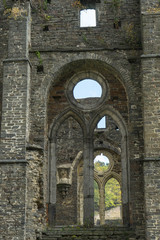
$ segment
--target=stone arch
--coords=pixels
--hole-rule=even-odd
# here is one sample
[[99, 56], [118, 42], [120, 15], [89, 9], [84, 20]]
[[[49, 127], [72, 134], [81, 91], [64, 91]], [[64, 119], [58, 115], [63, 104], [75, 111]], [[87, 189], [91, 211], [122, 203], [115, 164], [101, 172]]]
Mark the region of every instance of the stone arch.
[[100, 190], [102, 184], [99, 177], [98, 176], [97, 172], [94, 171], [94, 179], [97, 183]]
[[[109, 99], [110, 94], [109, 91], [109, 86], [108, 82], [104, 77], [102, 74], [97, 71], [93, 70], [88, 70], [86, 71], [81, 71], [77, 73], [74, 74], [67, 82], [65, 86], [65, 90], [68, 100], [74, 105], [79, 108], [84, 109], [92, 110], [103, 103], [104, 99]], [[90, 103], [88, 107], [89, 108], [84, 107], [84, 104], [81, 104], [77, 102], [74, 98], [72, 93], [74, 88], [78, 82], [79, 82], [84, 79], [92, 79], [96, 81], [101, 87], [102, 91], [102, 95], [99, 100], [95, 103], [91, 105]]]
[[[98, 65], [102, 65], [105, 69], [113, 73], [120, 81], [124, 86], [128, 94], [128, 98], [131, 102], [134, 95], [134, 88], [131, 79], [130, 64], [124, 55], [120, 53], [116, 53], [112, 54], [109, 52], [104, 56], [97, 53], [85, 53], [81, 52], [83, 53], [76, 54], [72, 56], [72, 60], [68, 55], [64, 60], [63, 58], [63, 63], [59, 63], [57, 67], [57, 71], [55, 73], [55, 69], [53, 66], [53, 72], [51, 68], [50, 73], [50, 75], [46, 77], [43, 84], [45, 85], [46, 92], [45, 93], [47, 98], [50, 87], [52, 83], [58, 81], [63, 73], [67, 73], [70, 72], [70, 77], [72, 77], [75, 72], [83, 70], [81, 67], [82, 63], [86, 66], [87, 61], [91, 61], [93, 64], [95, 68], [99, 68]], [[73, 71], [76, 65], [77, 69]]]
[[84, 119], [75, 111], [77, 110], [71, 109], [67, 109], [64, 111], [55, 118], [52, 123], [49, 130], [49, 134], [48, 135], [50, 140], [53, 141], [53, 139], [55, 139], [56, 134], [60, 126], [67, 118], [72, 117], [79, 123], [82, 129], [84, 137], [85, 137], [85, 136], [87, 132], [86, 125], [85, 127]]
[[102, 185], [104, 188], [106, 184], [111, 178], [112, 178], [116, 179], [119, 183], [121, 187], [121, 176], [115, 172], [111, 171], [113, 172], [106, 173], [103, 180]]
[[[49, 151], [49, 156], [48, 173], [49, 177], [48, 178], [48, 210], [49, 224], [53, 224], [54, 220], [55, 220], [54, 217], [56, 198], [56, 152], [56, 135], [58, 130], [63, 122], [70, 117], [71, 117], [79, 123], [80, 127], [82, 130], [83, 137], [85, 137], [87, 131], [84, 122], [84, 120], [79, 116], [78, 115], [75, 110], [69, 109], [68, 109], [64, 111], [54, 119], [51, 125], [49, 133], [49, 147], [48, 145]], [[75, 161], [71, 166], [71, 173], [73, 168], [77, 161], [79, 161], [79, 158], [81, 158], [82, 154], [83, 153], [79, 152], [76, 157]]]
[[124, 120], [118, 111], [113, 108], [114, 107], [108, 106], [104, 109], [99, 109], [99, 110], [95, 115], [92, 120], [90, 124], [90, 131], [91, 139], [97, 123], [104, 115], [108, 115], [113, 118], [114, 122], [115, 121], [119, 128], [122, 136], [121, 143], [121, 155], [122, 173], [122, 193], [123, 213], [123, 220], [124, 224], [128, 224], [130, 221], [129, 210], [129, 206], [130, 186], [129, 168], [128, 149], [128, 134], [127, 127]]
[[[91, 69], [89, 70], [100, 72], [103, 76], [102, 69], [107, 72], [109, 71], [118, 80], [122, 83], [126, 92], [128, 98], [131, 103], [132, 99], [133, 95], [134, 97], [133, 87], [130, 76], [130, 65], [126, 59], [121, 54], [121, 59], [123, 59], [123, 64], [122, 66], [121, 61], [117, 60], [120, 57], [117, 53], [111, 56], [110, 53], [107, 57], [101, 56], [98, 54], [85, 53], [81, 53], [77, 56], [73, 56], [71, 62], [71, 58], [67, 58], [61, 63], [59, 65], [56, 72], [53, 75], [54, 69], [51, 72], [50, 79], [46, 78], [43, 83], [46, 84], [46, 94], [48, 95], [51, 84], [53, 85], [61, 81], [65, 81], [66, 82], [73, 77], [76, 72], [80, 72], [86, 70], [88, 65], [86, 64], [91, 64]], [[50, 141], [49, 146], [50, 144], [49, 151], [49, 158], [53, 158], [52, 154], [50, 150], [54, 146], [55, 142], [54, 137], [56, 132], [60, 125], [59, 120], [66, 117], [70, 115], [69, 111], [73, 114], [73, 112], [75, 113], [74, 117], [79, 123], [82, 127], [83, 133], [86, 137], [83, 138], [87, 141], [85, 144], [85, 149], [87, 149], [88, 142], [87, 138], [92, 137], [92, 132], [98, 119], [105, 114], [110, 115], [116, 121], [118, 126], [123, 134], [122, 133], [123, 143], [123, 148], [124, 150], [122, 154], [124, 159], [128, 159], [127, 144], [127, 132], [125, 124], [121, 117], [119, 113], [113, 110], [115, 109], [108, 107], [105, 111], [101, 108], [99, 108], [98, 112], [90, 123], [92, 128], [89, 128], [89, 134], [88, 132], [88, 128], [85, 127], [84, 121], [82, 117], [79, 117], [74, 106], [74, 110], [70, 109], [70, 110], [66, 110], [55, 119], [51, 126], [49, 134]], [[126, 189], [127, 194], [124, 195], [124, 202], [126, 205], [126, 209], [128, 208], [129, 198], [129, 191], [126, 185], [127, 180], [123, 181], [122, 180], [122, 184]], [[128, 161], [123, 161], [124, 169], [125, 175], [124, 173], [125, 178], [129, 181], [128, 172], [129, 165]], [[90, 152], [85, 152], [86, 159], [93, 154]], [[125, 221], [128, 222], [127, 216]], [[47, 101], [46, 103], [46, 110], [47, 108]]]
[[[103, 149], [106, 150], [104, 149], [109, 150], [110, 150], [118, 154], [119, 156], [121, 154], [120, 149], [116, 146], [113, 145], [113, 144], [106, 142], [105, 144], [104, 142], [104, 146]], [[98, 150], [101, 150], [102, 148], [103, 147], [98, 147], [94, 149], [96, 150], [94, 151]]]
[[[94, 160], [96, 156], [101, 154], [102, 152], [103, 154], [103, 155], [107, 157], [109, 160], [109, 164], [108, 168], [106, 172], [111, 172], [112, 169], [114, 165], [114, 163], [112, 155], [108, 150], [107, 148], [102, 148], [98, 149], [94, 149]], [[94, 172], [96, 173], [97, 171], [95, 168]]]
[[[115, 193], [118, 193], [119, 197], [118, 198], [120, 206], [119, 207], [117, 210], [119, 211], [117, 212], [119, 216], [117, 216], [119, 220], [121, 219], [122, 221], [122, 204], [121, 202], [122, 198], [122, 194], [121, 179], [120, 175], [114, 172], [109, 172], [111, 173], [105, 176], [104, 177], [103, 183], [102, 184], [104, 191], [104, 199], [106, 198], [107, 194], [107, 190], [108, 186], [107, 185], [111, 179], [112, 184], [114, 182], [115, 184], [117, 181], [118, 185], [118, 190], [120, 190], [120, 193], [119, 191]], [[104, 218], [106, 221], [106, 217], [104, 217]], [[113, 192], [114, 194], [114, 189]], [[106, 216], [106, 214], [104, 215]], [[115, 181], [116, 179], [116, 182]]]
[[104, 107], [99, 109], [93, 118], [92, 118], [90, 126], [91, 126], [90, 129], [90, 134], [92, 135], [95, 128], [98, 122], [104, 115], [108, 115], [113, 118], [113, 119], [117, 124], [120, 130], [123, 137], [124, 137], [129, 134], [127, 132], [127, 127], [124, 120], [118, 111], [116, 110], [112, 107], [108, 105], [108, 106], [104, 108]]

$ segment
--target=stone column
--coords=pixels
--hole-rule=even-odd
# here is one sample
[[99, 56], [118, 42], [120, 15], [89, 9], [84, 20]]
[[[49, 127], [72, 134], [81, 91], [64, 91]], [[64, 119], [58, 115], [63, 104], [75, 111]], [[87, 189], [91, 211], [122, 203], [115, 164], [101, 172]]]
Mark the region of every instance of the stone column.
[[56, 150], [56, 146], [55, 139], [51, 139], [53, 140], [50, 140], [49, 153], [50, 151], [50, 163], [48, 175], [49, 175], [49, 188], [48, 205], [48, 217], [49, 225], [52, 226], [55, 224], [56, 212], [56, 191], [57, 187], [56, 180], [56, 170], [57, 172], [56, 165], [56, 156], [55, 154]]
[[144, 172], [144, 189], [145, 199], [146, 239], [159, 239], [160, 233], [160, 187], [159, 189], [160, 183], [160, 56], [159, 52], [160, 42], [160, 33], [159, 29], [160, 15], [160, 11], [157, 11], [158, 7], [157, 6], [158, 1], [148, 0], [147, 1], [141, 0], [142, 24], [143, 51], [143, 55], [141, 56], [142, 62], [142, 69], [143, 91], [143, 97], [144, 107], [143, 111], [144, 129], [144, 162], [143, 166]]
[[83, 155], [84, 163], [84, 183], [83, 187], [84, 195], [84, 222], [83, 220], [84, 225], [88, 225], [89, 226], [94, 225], [94, 167], [93, 158], [94, 160], [93, 151], [93, 145], [92, 140], [91, 138], [87, 138], [85, 139], [84, 140], [84, 157]]
[[2, 181], [0, 181], [1, 196], [0, 213], [0, 219], [2, 219], [0, 229], [2, 239], [25, 239], [25, 214], [26, 174], [26, 163], [25, 152], [26, 138], [28, 130], [27, 120], [29, 111], [28, 108], [29, 88], [30, 76], [30, 64], [28, 58], [28, 47], [30, 39], [30, 8], [28, 3], [18, 5], [19, 13], [18, 18], [11, 18], [9, 24], [8, 47], [8, 58], [3, 63], [3, 90], [2, 113], [1, 134], [0, 157], [0, 176], [2, 177]]
[[100, 195], [99, 193], [100, 198], [99, 207], [100, 220], [100, 224], [103, 225], [105, 224], [105, 187], [103, 186], [101, 186], [100, 191]]

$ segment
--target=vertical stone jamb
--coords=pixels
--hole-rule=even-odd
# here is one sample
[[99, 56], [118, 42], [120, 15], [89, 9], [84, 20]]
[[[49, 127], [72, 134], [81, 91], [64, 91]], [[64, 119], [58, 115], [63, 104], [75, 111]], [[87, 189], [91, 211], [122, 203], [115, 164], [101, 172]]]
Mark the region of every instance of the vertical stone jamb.
[[90, 226], [94, 224], [94, 168], [93, 157], [94, 159], [93, 152], [93, 146], [92, 139], [88, 137], [89, 138], [84, 139], [84, 170], [83, 168], [84, 174], [84, 182], [83, 186], [84, 196], [84, 222], [83, 220], [84, 225], [86, 225]]
[[121, 144], [122, 153], [121, 151], [122, 172], [122, 202], [123, 208], [122, 212], [123, 218], [123, 223], [125, 226], [129, 226], [130, 224], [129, 204], [130, 188], [130, 183], [128, 159], [127, 141], [127, 137], [126, 135], [122, 135]]
[[99, 191], [99, 196], [100, 198], [99, 203], [100, 201], [99, 206], [100, 210], [99, 208], [100, 218], [100, 224], [103, 225], [105, 224], [105, 188], [102, 184], [101, 187]]
[[49, 190], [48, 207], [48, 222], [50, 226], [53, 226], [55, 224], [56, 210], [56, 187], [57, 189], [56, 180], [56, 170], [57, 172], [56, 165], [56, 146], [55, 139], [51, 139], [50, 141], [49, 148], [49, 159], [50, 157], [49, 166], [49, 174], [48, 172], [49, 180]]
[[26, 196], [26, 147], [27, 117], [29, 110], [28, 111], [29, 90], [28, 88], [30, 80], [30, 65], [28, 57], [28, 47], [30, 40], [30, 6], [28, 2], [12, 6], [19, 8], [19, 17], [10, 19], [9, 26], [8, 51], [8, 58], [3, 61], [3, 93], [2, 114], [1, 133], [0, 156], [0, 175], [4, 177], [0, 183], [1, 195], [1, 200], [3, 204], [0, 204], [1, 208], [0, 213], [3, 220], [0, 227], [1, 235], [3, 239], [25, 239], [25, 220], [26, 222], [25, 214], [26, 208], [25, 204]]

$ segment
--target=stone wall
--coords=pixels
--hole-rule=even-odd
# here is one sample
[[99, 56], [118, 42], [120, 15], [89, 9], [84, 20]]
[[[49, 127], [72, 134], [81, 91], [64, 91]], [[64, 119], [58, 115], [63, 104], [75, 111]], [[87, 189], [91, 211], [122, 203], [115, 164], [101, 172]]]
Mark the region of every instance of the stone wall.
[[145, 4], [142, 4], [143, 15], [142, 20], [143, 32], [143, 43], [144, 49], [142, 57], [142, 67], [143, 87], [143, 91], [144, 113], [143, 115], [144, 121], [144, 174], [145, 190], [144, 188], [145, 195], [145, 199], [146, 227], [146, 239], [159, 239], [159, 195], [159, 163], [160, 150], [159, 141], [160, 137], [159, 124], [159, 114], [160, 110], [159, 103], [159, 71], [160, 73], [159, 61], [160, 55], [159, 57], [158, 51], [160, 43], [159, 38], [159, 31], [158, 24], [160, 17], [160, 13], [156, 10], [160, 7], [157, 2], [147, 1], [147, 9]]
[[[116, 46], [116, 49], [130, 49], [134, 46], [139, 46], [140, 36], [140, 13], [139, 2], [136, 0], [131, 0], [128, 2], [122, 1], [119, 7], [114, 7], [112, 0], [106, 1], [100, 1], [100, 3], [96, 3], [97, 17], [97, 27], [89, 28], [80, 28], [80, 12], [78, 8], [74, 8], [72, 5], [74, 1], [69, 0], [65, 1], [62, 0], [58, 1], [54, 1], [47, 5], [46, 14], [52, 17], [47, 22], [44, 18], [40, 18], [34, 11], [32, 15], [34, 23], [32, 27], [32, 49], [36, 50], [40, 49], [46, 51], [50, 51], [54, 49], [57, 51], [60, 49], [71, 51], [76, 50], [92, 48], [93, 49], [99, 49], [103, 48], [110, 49], [114, 49]], [[114, 28], [115, 23], [118, 19], [120, 22], [120, 26], [118, 29]], [[129, 30], [129, 23], [131, 28], [133, 27], [133, 32]], [[135, 35], [131, 41], [130, 34]], [[46, 31], [46, 25], [48, 30]]]
[[[10, 19], [10, 23], [7, 15], [3, 15], [4, 7], [1, 0], [0, 3], [0, 60], [0, 102], [2, 102], [2, 76], [3, 78], [3, 113], [1, 125], [1, 166], [2, 205], [0, 219], [5, 218], [5, 226], [1, 223], [3, 239], [10, 239], [15, 236], [23, 239], [24, 230], [26, 226], [26, 239], [36, 239], [41, 229], [47, 225], [46, 206], [49, 202], [48, 197], [49, 165], [48, 154], [49, 141], [48, 137], [54, 123], [62, 116], [65, 111], [72, 110], [76, 115], [86, 137], [88, 129], [93, 132], [94, 128], [108, 106], [119, 112], [127, 129], [126, 134], [127, 142], [126, 146], [128, 159], [127, 168], [130, 216], [129, 223], [135, 227], [138, 234], [144, 239], [144, 193], [145, 197], [147, 224], [146, 239], [156, 239], [159, 235], [157, 215], [159, 203], [158, 181], [159, 141], [159, 130], [158, 126], [159, 120], [159, 57], [157, 53], [159, 49], [159, 13], [151, 13], [146, 10], [151, 9], [159, 2], [149, 0], [145, 1], [141, 0], [141, 4], [136, 0], [122, 1], [120, 8], [114, 9], [112, 0], [96, 3], [98, 21], [96, 28], [79, 28], [79, 9], [72, 7], [72, 0], [55, 0], [48, 3], [44, 11], [35, 11], [33, 2], [31, 10], [31, 19], [25, 17], [17, 20]], [[76, 74], [89, 71], [103, 76], [111, 91], [101, 106], [86, 112], [70, 102], [67, 95], [67, 84]], [[110, 138], [108, 146], [114, 145], [114, 149], [120, 147], [120, 140], [115, 146], [113, 142], [116, 138]], [[95, 148], [100, 148], [98, 141], [102, 139], [94, 137]], [[76, 180], [71, 193], [76, 196]], [[9, 8], [14, 2], [7, 0], [6, 3]], [[140, 11], [143, 11], [142, 26], [140, 20]], [[87, 137], [80, 142], [81, 146], [76, 145], [76, 148], [80, 148]], [[44, 17], [44, 12], [49, 16], [47, 21]], [[141, 44], [141, 30], [142, 28], [143, 44]], [[143, 169], [145, 176], [145, 189], [143, 179]], [[29, 37], [31, 23], [31, 43]], [[145, 155], [144, 167], [142, 159]], [[76, 219], [71, 216], [74, 224]], [[76, 178], [75, 171], [72, 178]], [[141, 54], [142, 56], [142, 70], [141, 67]], [[19, 200], [17, 205], [16, 195]], [[74, 209], [72, 215], [76, 214]], [[115, 24], [118, 18], [118, 25]], [[66, 146], [63, 140], [61, 143]], [[143, 56], [141, 47], [143, 47]], [[17, 223], [12, 220], [16, 219]]]
[[7, 58], [8, 46], [8, 34], [9, 26], [8, 19], [6, 19], [6, 18], [3, 13], [4, 13], [4, 9], [5, 9], [3, 4], [1, 3], [2, 1], [0, 3], [0, 43], [1, 41], [0, 51], [1, 55], [0, 53], [0, 122], [1, 120], [2, 103], [2, 96], [3, 80], [3, 60]]
[[26, 159], [28, 163], [27, 165], [26, 172], [27, 185], [26, 194], [25, 204], [26, 206], [26, 220], [25, 224], [26, 230], [26, 239], [30, 240], [35, 239], [41, 236], [41, 232], [43, 228], [43, 226], [46, 222], [47, 221], [46, 210], [45, 202], [46, 200], [44, 194], [44, 175], [44, 167], [43, 158], [44, 158], [42, 149], [37, 147], [38, 146], [27, 146]]
[[8, 165], [5, 161], [5, 163], [1, 163], [0, 172], [0, 177], [1, 193], [0, 204], [1, 208], [0, 213], [0, 220], [1, 224], [0, 225], [1, 239], [9, 240], [10, 239], [19, 238], [23, 239], [25, 227], [25, 194], [26, 188], [25, 190], [26, 172], [26, 163], [18, 163], [14, 162], [12, 163], [8, 163]]
[[[1, 11], [2, 15], [1, 14], [2, 23], [5, 27], [3, 29], [3, 34], [1, 35], [2, 45], [5, 40], [4, 49], [2, 52], [1, 67], [3, 59], [3, 93], [2, 110], [1, 133], [0, 159], [1, 171], [1, 180], [0, 184], [1, 192], [1, 208], [0, 212], [1, 218], [1, 235], [3, 239], [24, 239], [25, 233], [25, 223], [26, 217], [25, 213], [26, 201], [26, 166], [27, 162], [25, 158], [25, 153], [27, 123], [27, 103], [29, 88], [28, 90], [30, 75], [30, 67], [28, 59], [28, 44], [30, 36], [28, 33], [29, 25], [29, 15], [30, 9], [28, 3], [20, 5], [21, 9], [25, 10], [25, 16], [19, 19], [10, 19], [6, 16], [3, 15], [3, 11]], [[10, 7], [14, 4], [8, 1], [6, 3]], [[1, 0], [0, 9], [4, 8]], [[9, 34], [8, 31], [8, 26], [9, 28]]]

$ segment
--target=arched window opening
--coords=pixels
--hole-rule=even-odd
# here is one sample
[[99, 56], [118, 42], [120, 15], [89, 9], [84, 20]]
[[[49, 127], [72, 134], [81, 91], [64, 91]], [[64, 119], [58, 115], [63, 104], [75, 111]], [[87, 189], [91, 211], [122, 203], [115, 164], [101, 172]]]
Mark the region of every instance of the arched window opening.
[[118, 224], [119, 223], [121, 223], [122, 219], [121, 209], [122, 204], [121, 197], [121, 188], [119, 182], [114, 178], [112, 178], [106, 183], [105, 188], [105, 223], [112, 221]]
[[106, 81], [104, 77], [96, 72], [88, 71], [83, 71], [85, 72], [80, 72], [74, 75], [73, 78], [69, 79], [65, 87], [66, 91], [65, 92], [70, 103], [74, 105], [74, 106], [84, 110], [91, 110], [96, 108], [101, 105], [104, 101], [104, 100], [108, 99], [109, 95], [108, 83]]
[[[77, 216], [74, 214], [77, 210], [77, 205], [79, 204], [80, 211], [83, 207], [82, 197], [83, 187], [81, 177], [77, 180], [77, 171], [73, 171], [74, 167], [74, 163], [77, 156], [81, 149], [83, 149], [83, 135], [81, 125], [71, 116], [66, 119], [63, 122], [59, 127], [56, 136], [55, 156], [56, 162], [55, 160], [56, 170], [56, 179], [53, 180], [57, 184], [56, 188], [56, 192], [54, 193], [55, 199], [55, 225], [65, 225], [69, 224], [71, 225], [77, 223]], [[79, 203], [77, 199], [78, 196], [74, 194], [77, 192], [77, 186], [79, 189], [79, 195], [80, 201], [79, 199]], [[69, 210], [66, 213], [66, 207]], [[80, 215], [79, 219], [82, 218]], [[80, 168], [79, 172], [82, 169]]]
[[[107, 82], [107, 75], [103, 76], [97, 69], [92, 70], [93, 65], [85, 64], [85, 72], [82, 67], [71, 78], [67, 77], [63, 87], [64, 100], [60, 102], [59, 108], [56, 104], [56, 100], [53, 101], [55, 109], [50, 116], [55, 118], [51, 132], [50, 150], [49, 155], [51, 168], [49, 170], [49, 205], [49, 213], [53, 212], [53, 206], [55, 209], [55, 220], [49, 220], [55, 222], [55, 225], [64, 225], [85, 224], [89, 220], [90, 224], [105, 224], [106, 211], [114, 209], [115, 205], [110, 206], [106, 206], [105, 195], [106, 188], [105, 184], [111, 176], [121, 181], [123, 187], [122, 192], [123, 200], [123, 221], [125, 225], [128, 220], [129, 201], [127, 153], [127, 130], [125, 123], [118, 110], [115, 110], [113, 105], [109, 106], [110, 101], [112, 98], [112, 93], [110, 90], [110, 83]], [[77, 86], [87, 82], [92, 82], [97, 84], [100, 91], [93, 94], [93, 90], [90, 85], [88, 86], [83, 85], [80, 92]], [[81, 171], [76, 171], [78, 163], [78, 161], [82, 161]], [[97, 130], [97, 123], [101, 121], [104, 123], [98, 128], [104, 128], [104, 130]], [[54, 97], [53, 93], [59, 94], [58, 86], [55, 91], [51, 94], [50, 98]], [[81, 158], [77, 158], [79, 152], [83, 152]], [[99, 201], [95, 198], [98, 194]], [[61, 107], [65, 110], [63, 114]], [[93, 183], [95, 179], [97, 183]], [[68, 113], [67, 108], [70, 108]], [[74, 161], [77, 164], [73, 165]], [[83, 95], [85, 91], [87, 94]]]
[[109, 158], [104, 155], [103, 154], [102, 152], [101, 154], [96, 156], [94, 160], [94, 169], [99, 172], [103, 172], [107, 171], [110, 163]]
[[96, 225], [100, 225], [100, 221], [99, 206], [100, 202], [99, 189], [98, 185], [96, 181], [94, 181], [94, 224]]
[[107, 121], [106, 116], [105, 116], [101, 118], [97, 125], [97, 129], [103, 129], [107, 127]]
[[117, 124], [112, 118], [111, 116], [107, 115], [105, 115], [99, 120], [94, 130], [94, 140], [95, 148], [99, 147], [103, 148], [104, 147], [106, 143], [108, 143], [119, 148], [120, 150], [121, 146], [121, 139], [122, 135], [120, 130]]
[[80, 11], [80, 27], [96, 27], [96, 10], [94, 9], [84, 9]]
[[75, 99], [79, 99], [94, 98], [101, 98], [102, 94], [102, 88], [100, 84], [96, 81], [92, 79], [84, 79], [80, 81], [75, 85], [75, 86], [73, 90], [73, 95]]

